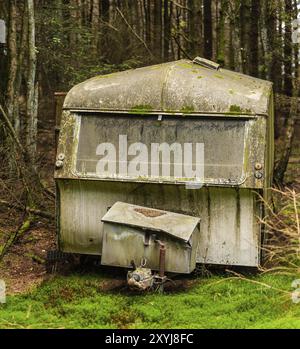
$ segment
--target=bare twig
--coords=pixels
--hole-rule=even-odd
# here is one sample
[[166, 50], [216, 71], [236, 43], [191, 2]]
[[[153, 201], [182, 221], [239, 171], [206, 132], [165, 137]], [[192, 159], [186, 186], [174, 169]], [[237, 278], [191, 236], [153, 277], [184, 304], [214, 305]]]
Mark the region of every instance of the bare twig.
[[116, 8], [117, 12], [118, 12], [128, 27], [136, 37], [144, 46], [152, 58], [154, 58], [154, 57], [151, 51], [144, 40], [140, 37], [132, 27], [125, 17], [121, 10], [117, 7]]
[[0, 200], [0, 205], [6, 206], [7, 207], [16, 209], [20, 211], [24, 211], [44, 218], [53, 219], [56, 217], [52, 214], [41, 210], [35, 209], [29, 207], [25, 207], [21, 205], [13, 203], [8, 202], [4, 200]]
[[[29, 171], [36, 179], [36, 184], [38, 184], [43, 192], [48, 194], [49, 195], [53, 198], [55, 197], [55, 194], [47, 188], [45, 186], [40, 180], [36, 169], [31, 163], [30, 161], [29, 164], [26, 160], [27, 153], [25, 149], [22, 145], [16, 133], [12, 124], [4, 110], [3, 106], [0, 103], [0, 115], [2, 115], [5, 125], [8, 130], [11, 137], [16, 143], [21, 153], [23, 160], [23, 162], [29, 170]], [[23, 170], [19, 164], [17, 162], [17, 164], [22, 174]], [[27, 182], [25, 186], [26, 188], [27, 186]]]
[[7, 126], [12, 137], [15, 141], [18, 146], [18, 147], [23, 155], [27, 154], [24, 148], [20, 142], [18, 137], [15, 131], [13, 126], [10, 121], [1, 104], [0, 105], [0, 111], [6, 125]]
[[181, 46], [176, 36], [174, 34], [172, 37], [176, 43], [179, 49], [189, 60], [193, 60], [193, 59]]
[[192, 11], [189, 7], [182, 5], [177, 2], [173, 0], [170, 0], [171, 4], [172, 3], [177, 7], [183, 9], [187, 11], [192, 12]]
[[21, 224], [15, 232], [10, 235], [10, 236], [2, 248], [0, 252], [0, 262], [4, 256], [15, 242], [19, 239], [20, 236], [30, 229], [32, 221], [32, 218], [28, 217], [26, 213]]
[[258, 280], [249, 279], [244, 276], [243, 275], [238, 273], [231, 270], [226, 269], [226, 271], [236, 276], [236, 278], [245, 281], [262, 286], [269, 289], [272, 289], [279, 292], [290, 295], [291, 293], [291, 292], [277, 288], [263, 282], [257, 281]]

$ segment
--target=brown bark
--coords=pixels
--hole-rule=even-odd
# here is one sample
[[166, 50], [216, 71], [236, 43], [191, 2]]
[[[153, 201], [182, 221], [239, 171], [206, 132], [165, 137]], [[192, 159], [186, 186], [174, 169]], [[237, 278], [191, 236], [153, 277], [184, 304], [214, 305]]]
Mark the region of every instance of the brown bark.
[[162, 56], [162, 0], [154, 0], [154, 14], [153, 18], [154, 22], [153, 31], [153, 39], [154, 37], [153, 44], [155, 60], [160, 63]]
[[[287, 169], [292, 148], [293, 141], [295, 136], [295, 128], [296, 122], [299, 112], [299, 79], [294, 79], [293, 97], [291, 102], [290, 113], [289, 117], [287, 121], [286, 129], [284, 137], [284, 145], [281, 157], [275, 169], [274, 174], [275, 181], [279, 184], [282, 184], [284, 181], [284, 177]], [[298, 75], [299, 73], [299, 67], [298, 69]]]
[[36, 83], [36, 67], [37, 61], [35, 41], [35, 23], [34, 0], [27, 0], [28, 31], [28, 63], [27, 86], [26, 116], [27, 117], [26, 124], [26, 148], [28, 155], [28, 159], [33, 163], [35, 162], [37, 146], [37, 99], [38, 89]]
[[100, 13], [100, 9], [99, 0], [92, 0], [92, 10], [91, 17], [92, 37], [92, 47], [93, 53], [96, 57], [98, 53], [98, 47], [99, 29]]
[[7, 108], [8, 115], [12, 123], [14, 124], [13, 116], [14, 114], [14, 102], [16, 82], [18, 67], [18, 61], [17, 56], [18, 58], [17, 45], [17, 20], [18, 16], [17, 5], [17, 1], [15, 0], [10, 1], [9, 14], [8, 44], [9, 66], [9, 70], [7, 88], [6, 108]]
[[164, 33], [163, 38], [164, 42], [163, 57], [164, 61], [168, 61], [169, 59], [169, 54], [171, 35], [171, 10], [172, 4], [171, 2], [170, 4], [168, 0], [164, 0]]
[[260, 1], [258, 0], [252, 0], [251, 3], [251, 10], [250, 16], [251, 28], [249, 40], [250, 40], [249, 45], [249, 74], [253, 76], [258, 77], [259, 58], [259, 27], [260, 5]]
[[292, 94], [292, 41], [291, 43], [292, 30], [291, 25], [293, 8], [292, 7], [292, 0], [285, 0], [285, 20], [284, 43], [284, 73], [285, 71], [284, 78], [284, 93], [287, 95], [291, 96]]
[[208, 59], [212, 59], [212, 16], [211, 1], [209, 0], [205, 0], [203, 1], [204, 17], [204, 57]]

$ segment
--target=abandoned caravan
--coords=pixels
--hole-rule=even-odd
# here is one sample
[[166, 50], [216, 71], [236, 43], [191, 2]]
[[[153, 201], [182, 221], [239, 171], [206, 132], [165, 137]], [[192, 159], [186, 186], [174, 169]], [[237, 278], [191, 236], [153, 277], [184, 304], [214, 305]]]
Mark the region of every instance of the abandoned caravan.
[[272, 83], [220, 68], [216, 63], [198, 57], [193, 61], [183, 60], [95, 77], [72, 88], [65, 98], [61, 117], [55, 175], [57, 194], [57, 228], [59, 249], [62, 253], [99, 256], [102, 265], [130, 268], [128, 279], [130, 286], [143, 289], [162, 284], [166, 278], [165, 273], [192, 273], [197, 263], [257, 267], [261, 261], [261, 248], [264, 232], [259, 219], [264, 215], [265, 207], [260, 197], [269, 200], [268, 189], [271, 185], [273, 165], [273, 102]]

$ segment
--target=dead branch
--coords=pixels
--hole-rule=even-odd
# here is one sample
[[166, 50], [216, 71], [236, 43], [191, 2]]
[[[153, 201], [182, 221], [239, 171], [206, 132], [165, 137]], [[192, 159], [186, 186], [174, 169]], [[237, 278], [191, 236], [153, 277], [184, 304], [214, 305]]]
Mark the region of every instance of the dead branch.
[[291, 293], [291, 292], [277, 288], [265, 283], [255, 280], [249, 279], [244, 276], [243, 275], [228, 269], [226, 269], [226, 272], [228, 272], [236, 276], [236, 279], [242, 280], [251, 283], [259, 285], [269, 289], [272, 289], [279, 292], [290, 295]]
[[14, 233], [12, 233], [2, 248], [0, 252], [0, 261], [2, 260], [4, 256], [15, 242], [25, 233], [30, 229], [32, 221], [32, 219], [31, 217], [27, 217], [27, 214], [26, 214], [21, 225], [19, 227]]
[[[55, 197], [55, 194], [45, 187], [43, 183], [40, 181], [39, 176], [36, 169], [32, 164], [31, 162], [26, 161], [27, 153], [25, 149], [22, 145], [17, 134], [16, 133], [13, 126], [4, 110], [3, 106], [0, 103], [0, 115], [2, 115], [4, 122], [5, 125], [9, 132], [10, 137], [15, 141], [21, 153], [24, 165], [34, 177], [36, 180], [36, 184], [38, 184], [42, 191], [43, 192], [49, 195], [53, 198]], [[20, 165], [16, 160], [16, 163], [19, 168], [21, 173], [23, 173], [23, 170]], [[27, 182], [25, 186], [26, 187], [28, 187]], [[26, 178], [22, 178], [25, 180], [26, 182]]]
[[34, 209], [29, 207], [25, 207], [21, 205], [13, 203], [8, 202], [4, 200], [0, 200], [0, 205], [4, 205], [3, 206], [16, 209], [20, 211], [24, 211], [44, 218], [51, 219], [55, 219], [55, 216], [52, 214], [51, 213], [36, 209]]
[[192, 12], [192, 10], [188, 7], [180, 4], [174, 0], [170, 0], [171, 4], [172, 3], [177, 7], [183, 9], [187, 11]]
[[179, 49], [189, 60], [193, 60], [193, 58], [183, 49], [178, 40], [176, 36], [174, 34], [172, 37], [176, 43]]
[[154, 57], [151, 51], [144, 40], [137, 34], [125, 17], [121, 10], [117, 7], [116, 8], [117, 12], [118, 12], [128, 27], [136, 37], [144, 46], [152, 58], [154, 58]]
[[13, 126], [10, 121], [1, 104], [0, 105], [0, 114], [3, 116], [4, 122], [8, 128], [9, 131], [11, 136], [15, 141], [19, 149], [24, 156], [26, 153], [25, 149], [24, 148], [20, 142], [18, 137], [15, 131]]

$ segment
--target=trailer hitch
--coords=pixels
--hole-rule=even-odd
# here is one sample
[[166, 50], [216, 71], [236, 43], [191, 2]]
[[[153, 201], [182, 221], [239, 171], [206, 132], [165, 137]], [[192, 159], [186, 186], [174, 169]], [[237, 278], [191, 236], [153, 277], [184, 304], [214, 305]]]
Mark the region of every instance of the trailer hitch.
[[159, 245], [159, 272], [153, 274], [151, 269], [145, 267], [147, 262], [146, 259], [142, 259], [140, 267], [136, 267], [134, 260], [131, 263], [134, 271], [129, 271], [127, 275], [127, 282], [130, 289], [140, 291], [151, 290], [151, 289], [159, 292], [163, 292], [165, 282], [168, 280], [167, 276], [165, 274], [166, 249], [165, 244], [160, 240], [156, 239], [153, 241]]

